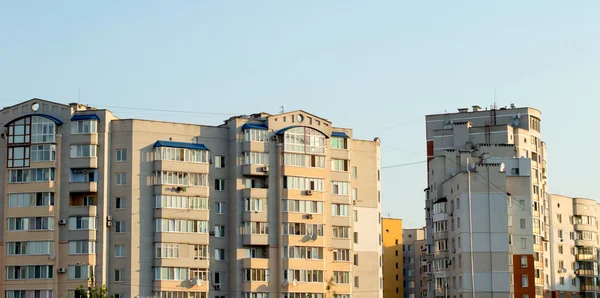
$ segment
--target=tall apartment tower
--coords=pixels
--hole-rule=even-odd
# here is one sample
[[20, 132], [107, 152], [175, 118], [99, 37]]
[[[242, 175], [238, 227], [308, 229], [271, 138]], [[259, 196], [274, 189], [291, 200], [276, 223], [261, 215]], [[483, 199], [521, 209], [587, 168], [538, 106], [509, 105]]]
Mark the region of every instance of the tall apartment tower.
[[0, 229], [0, 288], [5, 298], [75, 298], [75, 288], [106, 285], [117, 298], [151, 297], [168, 298], [240, 297], [247, 298], [324, 298], [327, 292], [338, 298], [382, 297], [382, 245], [380, 203], [379, 139], [368, 141], [352, 139], [352, 129], [334, 127], [328, 120], [300, 111], [272, 115], [265, 113], [231, 117], [218, 127], [134, 119], [119, 119], [109, 111], [78, 104], [63, 105], [37, 98], [0, 110], [0, 122], [4, 127], [0, 149], [2, 161], [0, 196], [2, 201]]
[[549, 240], [549, 211], [546, 177], [546, 147], [540, 135], [541, 112], [532, 108], [511, 107], [483, 109], [475, 105], [472, 110], [465, 108], [453, 113], [426, 116], [428, 164], [428, 186], [425, 190], [426, 196], [426, 208], [427, 241], [430, 264], [428, 297], [513, 297], [524, 298], [543, 297], [545, 289], [544, 260], [551, 253], [544, 249], [543, 243]]
[[600, 290], [598, 280], [599, 275], [598, 268], [598, 251], [600, 247], [598, 237], [599, 230], [598, 219], [600, 212], [600, 206], [595, 200], [586, 198], [575, 198], [552, 194], [549, 199], [550, 223], [550, 242], [544, 242], [544, 249], [550, 252], [550, 256], [543, 261], [547, 270], [545, 275], [546, 285], [551, 293], [551, 298], [573, 298], [578, 297], [593, 298], [597, 297]]
[[402, 237], [403, 239], [403, 276], [404, 298], [419, 298], [426, 297], [427, 293], [427, 282], [422, 279], [425, 276], [422, 269], [426, 248], [426, 241], [425, 228], [418, 228], [414, 229], [404, 229]]
[[385, 298], [404, 298], [403, 276], [402, 272], [403, 268], [403, 233], [402, 220], [397, 218], [383, 218], [382, 235], [383, 233], [383, 273], [384, 277], [383, 296]]

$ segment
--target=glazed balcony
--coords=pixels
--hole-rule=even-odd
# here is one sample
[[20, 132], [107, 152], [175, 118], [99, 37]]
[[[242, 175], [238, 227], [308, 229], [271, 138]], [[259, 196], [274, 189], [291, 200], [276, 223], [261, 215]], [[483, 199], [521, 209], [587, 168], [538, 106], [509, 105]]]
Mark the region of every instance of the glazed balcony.
[[243, 190], [243, 194], [244, 198], [249, 198], [266, 199], [267, 197], [268, 189], [266, 188], [246, 188], [244, 189]]
[[242, 151], [245, 152], [260, 152], [264, 153], [268, 152], [268, 149], [269, 143], [265, 142], [251, 141], [246, 141], [242, 143]]
[[448, 239], [448, 233], [447, 231], [443, 231], [441, 232], [435, 232], [433, 235], [433, 239], [438, 240], [444, 239]]
[[575, 272], [576, 275], [579, 276], [596, 277], [598, 276], [598, 272], [597, 270], [589, 269], [577, 269]]
[[157, 171], [180, 172], [189, 173], [196, 173], [209, 174], [209, 163], [199, 163], [179, 161], [165, 160], [154, 160], [154, 170]]
[[97, 206], [69, 206], [68, 209], [68, 215], [72, 217], [77, 216], [83, 216], [96, 217], [97, 215]]
[[242, 260], [242, 264], [243, 268], [260, 269], [269, 269], [269, 259], [267, 258], [245, 258]]
[[71, 144], [86, 144], [97, 145], [98, 143], [98, 134], [96, 133], [91, 133], [87, 134], [71, 134], [70, 136], [70, 140]]
[[266, 222], [268, 221], [267, 212], [263, 211], [244, 211], [242, 215], [243, 215], [242, 220], [245, 222]]
[[77, 158], [70, 158], [69, 161], [69, 167], [75, 169], [94, 169], [98, 168], [98, 158], [96, 157], [79, 157]]
[[166, 185], [154, 185], [154, 194], [157, 195], [183, 196], [187, 196], [208, 197], [209, 195], [209, 188], [206, 186], [182, 186]]
[[269, 174], [270, 168], [268, 165], [252, 164], [245, 164], [247, 165], [243, 165], [242, 172], [243, 175], [252, 176], [266, 176]]
[[268, 245], [268, 234], [253, 234], [249, 235], [242, 235], [242, 244], [245, 245]]
[[72, 193], [96, 193], [97, 191], [97, 182], [93, 181], [88, 181], [90, 182], [70, 182], [69, 187], [69, 191]]

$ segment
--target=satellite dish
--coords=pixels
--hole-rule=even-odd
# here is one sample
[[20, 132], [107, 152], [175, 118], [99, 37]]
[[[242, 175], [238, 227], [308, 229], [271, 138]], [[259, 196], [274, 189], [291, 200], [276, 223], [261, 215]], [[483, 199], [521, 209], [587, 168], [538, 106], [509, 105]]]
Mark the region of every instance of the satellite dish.
[[192, 285], [196, 285], [198, 281], [195, 277], [194, 279], [191, 279], [190, 282]]
[[288, 285], [288, 281], [286, 280], [284, 280], [282, 284], [283, 287], [286, 287]]
[[314, 242], [317, 238], [318, 237], [317, 234], [313, 234], [311, 238]]
[[564, 268], [562, 269], [563, 273], [566, 273], [568, 271], [566, 270], [568, 269]]
[[294, 280], [293, 282], [293, 286], [297, 286], [297, 280]]
[[520, 121], [518, 120], [514, 120], [513, 122], [513, 126], [516, 127], [518, 127], [520, 125]]

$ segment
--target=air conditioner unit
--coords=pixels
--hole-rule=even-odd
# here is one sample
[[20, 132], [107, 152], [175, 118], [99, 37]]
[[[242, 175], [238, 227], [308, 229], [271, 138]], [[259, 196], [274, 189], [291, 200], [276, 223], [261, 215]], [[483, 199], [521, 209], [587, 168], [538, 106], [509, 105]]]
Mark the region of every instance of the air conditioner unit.
[[269, 166], [263, 166], [262, 169], [263, 172], [269, 172]]
[[306, 214], [306, 218], [308, 219], [312, 219], [313, 217], [313, 215], [311, 214]]
[[66, 225], [67, 224], [67, 220], [65, 219], [59, 219], [59, 225]]
[[216, 235], [215, 231], [210, 231], [209, 234], [211, 236], [215, 236]]
[[112, 227], [112, 221], [107, 221], [106, 224], [107, 227]]
[[274, 135], [270, 138], [275, 141], [278, 139], [278, 136], [276, 135]]
[[109, 215], [106, 217], [107, 221], [112, 221], [112, 216]]
[[309, 196], [312, 195], [312, 190], [306, 190], [305, 194]]
[[66, 273], [66, 269], [61, 267], [62, 268], [58, 268], [58, 273]]

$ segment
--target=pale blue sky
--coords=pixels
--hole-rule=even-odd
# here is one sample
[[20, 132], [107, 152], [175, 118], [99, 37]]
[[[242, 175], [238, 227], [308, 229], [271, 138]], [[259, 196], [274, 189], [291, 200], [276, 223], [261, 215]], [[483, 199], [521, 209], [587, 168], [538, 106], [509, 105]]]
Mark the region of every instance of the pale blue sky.
[[[542, 132], [549, 149], [549, 184], [552, 191], [570, 195], [600, 198], [598, 167], [596, 120], [600, 119], [600, 2], [596, 1], [527, 1], [323, 1], [98, 1], [56, 1], [0, 1], [0, 104], [5, 106], [35, 97], [66, 103], [77, 101], [77, 89], [81, 88], [81, 102], [106, 107], [140, 107], [214, 113], [224, 115], [180, 114], [110, 108], [120, 116], [218, 125], [228, 115], [262, 111], [276, 113], [282, 104], [286, 110], [302, 109], [327, 118], [337, 126], [354, 128], [356, 137], [371, 139], [378, 135], [382, 140], [382, 167], [424, 160], [425, 146], [424, 115], [476, 104], [492, 105], [495, 85], [498, 105], [534, 106], [543, 112]], [[403, 218], [408, 228], [424, 224], [425, 163], [382, 170], [383, 214]]]

